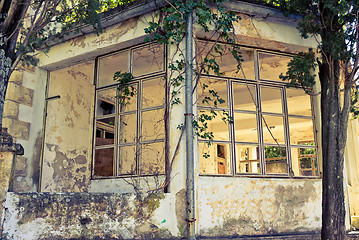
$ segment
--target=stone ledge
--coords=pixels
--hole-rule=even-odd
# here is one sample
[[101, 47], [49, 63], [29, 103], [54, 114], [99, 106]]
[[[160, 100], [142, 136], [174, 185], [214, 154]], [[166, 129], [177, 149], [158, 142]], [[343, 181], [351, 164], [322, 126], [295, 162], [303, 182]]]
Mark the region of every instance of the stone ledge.
[[0, 152], [13, 152], [17, 154], [18, 155], [24, 155], [24, 150], [21, 144], [17, 143], [0, 143]]

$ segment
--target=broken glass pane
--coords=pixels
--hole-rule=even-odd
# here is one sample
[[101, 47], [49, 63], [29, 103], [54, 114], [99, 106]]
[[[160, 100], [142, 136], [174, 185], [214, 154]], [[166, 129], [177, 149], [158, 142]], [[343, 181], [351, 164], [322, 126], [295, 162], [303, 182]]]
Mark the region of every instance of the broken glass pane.
[[97, 100], [96, 115], [97, 117], [102, 116], [108, 115], [110, 114], [114, 114], [116, 110], [115, 106], [116, 100], [116, 88], [111, 88], [105, 90], [97, 91]]
[[95, 145], [98, 146], [105, 145], [109, 145], [114, 144], [115, 126], [115, 117], [111, 117], [109, 118], [101, 119], [96, 121], [96, 140]]

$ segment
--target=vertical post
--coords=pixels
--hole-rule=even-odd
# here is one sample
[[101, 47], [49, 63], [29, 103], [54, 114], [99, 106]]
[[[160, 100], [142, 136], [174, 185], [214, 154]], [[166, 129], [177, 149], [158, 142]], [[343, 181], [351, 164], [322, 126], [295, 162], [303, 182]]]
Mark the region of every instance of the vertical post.
[[185, 37], [186, 45], [186, 62], [185, 87], [185, 98], [186, 112], [185, 116], [186, 130], [186, 145], [187, 177], [186, 181], [187, 195], [187, 212], [188, 234], [188, 239], [195, 240], [195, 203], [194, 180], [194, 168], [193, 139], [194, 141], [193, 134], [193, 11], [189, 12], [187, 17], [186, 32], [186, 39]]

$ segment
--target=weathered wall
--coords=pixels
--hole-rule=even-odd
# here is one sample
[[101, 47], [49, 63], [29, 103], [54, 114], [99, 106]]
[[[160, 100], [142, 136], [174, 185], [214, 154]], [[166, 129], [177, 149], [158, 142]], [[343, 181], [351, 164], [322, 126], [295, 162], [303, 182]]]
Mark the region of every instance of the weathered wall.
[[4, 232], [11, 239], [25, 240], [26, 239], [91, 239], [97, 237], [101, 239], [167, 239], [172, 238], [178, 234], [177, 224], [172, 217], [174, 213], [174, 200], [171, 195], [163, 194], [154, 194], [145, 196], [141, 198], [137, 198], [135, 194], [99, 194], [77, 193], [7, 193], [5, 207]]
[[[8, 190], [9, 182], [11, 173], [11, 169], [13, 161], [14, 153], [12, 152], [8, 151], [6, 152], [0, 152], [0, 218], [1, 220], [3, 209], [3, 204], [5, 200], [5, 195]], [[1, 227], [0, 230], [1, 232]]]
[[307, 179], [308, 180], [292, 179], [275, 179], [241, 178], [205, 177], [200, 177], [198, 184], [198, 231], [201, 236], [229, 236], [252, 235], [270, 235], [289, 232], [301, 232], [320, 231], [321, 227], [321, 180]]
[[93, 60], [51, 72], [48, 85], [48, 98], [59, 96], [61, 97], [47, 101], [47, 111], [43, 157], [41, 187], [41, 191], [50, 192], [80, 192], [87, 191], [88, 184], [91, 176], [91, 168], [93, 121], [94, 95], [93, 77], [94, 65]]

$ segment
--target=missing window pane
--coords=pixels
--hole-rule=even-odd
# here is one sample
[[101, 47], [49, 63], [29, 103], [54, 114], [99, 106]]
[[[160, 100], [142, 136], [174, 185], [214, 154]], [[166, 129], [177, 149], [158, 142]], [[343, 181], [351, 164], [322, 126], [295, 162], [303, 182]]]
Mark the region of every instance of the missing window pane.
[[270, 146], [265, 146], [265, 157], [266, 169], [266, 173], [273, 174], [284, 174], [288, 173], [288, 169], [286, 151], [286, 147]]
[[236, 148], [236, 159], [237, 173], [260, 173], [259, 149], [258, 145], [238, 145], [237, 143]]
[[223, 143], [212, 143], [210, 144], [203, 142], [199, 142], [200, 158], [200, 174], [230, 174], [230, 151], [229, 144]]
[[[293, 148], [291, 149], [292, 159], [292, 165], [293, 171], [295, 176], [319, 176], [317, 157], [315, 148]], [[309, 144], [313, 144], [314, 147], [314, 142], [312, 143], [307, 143]]]

